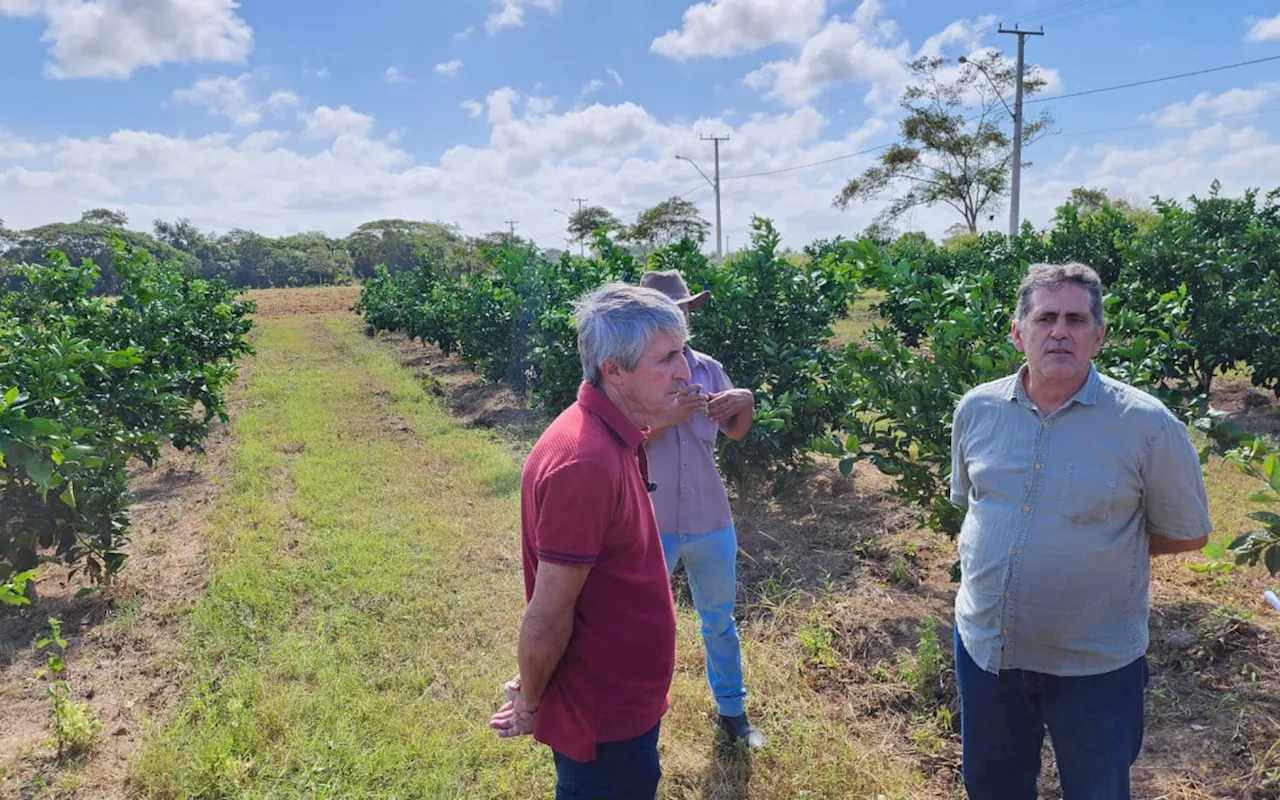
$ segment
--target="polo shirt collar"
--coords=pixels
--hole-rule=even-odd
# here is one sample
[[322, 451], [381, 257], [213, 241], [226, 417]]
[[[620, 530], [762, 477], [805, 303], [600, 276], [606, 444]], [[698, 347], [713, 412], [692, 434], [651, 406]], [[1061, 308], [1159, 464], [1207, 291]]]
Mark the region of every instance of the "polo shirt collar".
[[640, 429], [628, 418], [621, 411], [606, 393], [585, 381], [579, 386], [578, 403], [586, 410], [596, 416], [630, 449], [636, 449], [643, 443], [648, 429]]
[[[1083, 386], [1070, 398], [1061, 407], [1066, 408], [1074, 404], [1093, 406], [1097, 404], [1097, 396], [1100, 388], [1101, 380], [1095, 364], [1091, 360], [1089, 374]], [[1005, 399], [1011, 401], [1015, 400], [1028, 407], [1035, 407], [1027, 394], [1024, 382], [1029, 365], [1024, 362], [1018, 371], [1014, 379], [1005, 394]]]

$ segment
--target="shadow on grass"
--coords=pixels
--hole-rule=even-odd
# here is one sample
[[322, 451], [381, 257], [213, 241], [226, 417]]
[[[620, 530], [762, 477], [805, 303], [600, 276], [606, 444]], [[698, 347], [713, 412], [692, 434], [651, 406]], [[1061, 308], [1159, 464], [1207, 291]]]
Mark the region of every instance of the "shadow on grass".
[[748, 797], [748, 788], [752, 773], [751, 754], [744, 744], [730, 742], [723, 732], [717, 731], [712, 757], [703, 775], [701, 783], [701, 797], [705, 800], [737, 800]]

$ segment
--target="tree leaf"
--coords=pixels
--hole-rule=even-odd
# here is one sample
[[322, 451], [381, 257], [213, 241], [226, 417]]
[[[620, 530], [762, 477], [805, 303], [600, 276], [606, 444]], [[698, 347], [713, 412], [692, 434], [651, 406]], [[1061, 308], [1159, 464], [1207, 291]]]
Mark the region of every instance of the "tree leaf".
[[1280, 573], [1280, 546], [1272, 545], [1267, 550], [1265, 556], [1265, 563], [1271, 575], [1274, 576]]

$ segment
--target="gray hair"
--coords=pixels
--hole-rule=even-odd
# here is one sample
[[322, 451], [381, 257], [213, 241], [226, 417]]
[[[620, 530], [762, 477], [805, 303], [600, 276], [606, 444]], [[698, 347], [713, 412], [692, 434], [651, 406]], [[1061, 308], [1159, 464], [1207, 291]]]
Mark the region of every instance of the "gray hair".
[[1101, 279], [1095, 270], [1084, 264], [1077, 262], [1069, 262], [1064, 264], [1032, 264], [1019, 286], [1017, 294], [1018, 298], [1016, 313], [1019, 322], [1024, 322], [1030, 310], [1031, 294], [1040, 289], [1055, 289], [1065, 285], [1074, 284], [1086, 289], [1090, 296], [1090, 307], [1096, 328], [1103, 324], [1103, 289]]
[[610, 359], [616, 359], [624, 370], [633, 371], [655, 337], [664, 334], [673, 334], [687, 340], [688, 331], [683, 312], [675, 302], [660, 291], [620, 282], [606, 284], [574, 301], [574, 320], [578, 334], [578, 343], [585, 381], [598, 388], [604, 380], [600, 365]]

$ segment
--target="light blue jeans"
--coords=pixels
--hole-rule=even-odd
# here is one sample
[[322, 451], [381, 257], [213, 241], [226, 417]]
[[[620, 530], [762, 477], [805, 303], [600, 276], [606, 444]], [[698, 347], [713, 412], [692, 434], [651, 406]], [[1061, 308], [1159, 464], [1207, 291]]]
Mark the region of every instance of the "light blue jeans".
[[701, 621], [701, 634], [705, 650], [708, 682], [720, 715], [734, 717], [743, 714], [746, 694], [743, 683], [740, 644], [733, 613], [736, 597], [736, 560], [737, 544], [735, 527], [731, 525], [725, 529], [700, 535], [662, 534], [661, 539], [669, 576], [673, 573], [678, 562], [683, 560], [696, 610]]

